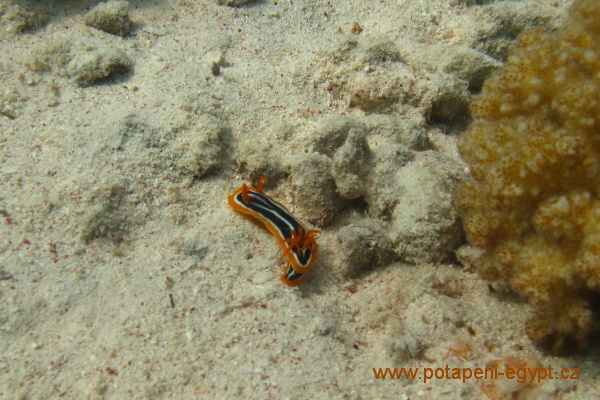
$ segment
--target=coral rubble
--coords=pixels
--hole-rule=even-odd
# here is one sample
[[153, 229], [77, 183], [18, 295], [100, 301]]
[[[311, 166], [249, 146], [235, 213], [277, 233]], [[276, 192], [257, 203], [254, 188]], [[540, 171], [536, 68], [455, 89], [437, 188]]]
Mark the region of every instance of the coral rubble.
[[129, 35], [132, 27], [132, 23], [128, 11], [130, 4], [126, 1], [110, 1], [106, 3], [101, 3], [88, 13], [85, 17], [85, 24], [111, 34], [125, 37]]
[[460, 153], [470, 165], [473, 177], [458, 189], [459, 206], [465, 211], [464, 225], [469, 241], [486, 251], [481, 264], [484, 275], [505, 277], [516, 291], [526, 295], [537, 310], [527, 327], [529, 336], [537, 343], [547, 344], [558, 351], [569, 337], [582, 345], [593, 328], [594, 320], [589, 297], [596, 295], [600, 287], [600, 120], [600, 4], [595, 0], [575, 0], [563, 27], [556, 33], [550, 33], [538, 28], [522, 33], [511, 49], [502, 73], [486, 81], [481, 94], [475, 99], [471, 107], [475, 121], [459, 140]]

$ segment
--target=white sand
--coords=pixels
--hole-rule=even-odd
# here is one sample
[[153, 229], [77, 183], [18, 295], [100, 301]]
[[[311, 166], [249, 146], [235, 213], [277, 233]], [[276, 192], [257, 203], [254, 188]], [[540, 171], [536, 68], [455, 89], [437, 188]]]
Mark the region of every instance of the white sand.
[[[313, 272], [298, 289], [280, 284], [281, 254], [272, 237], [230, 210], [225, 198], [243, 183], [253, 183], [236, 169], [235, 156], [241, 147], [261, 142], [284, 154], [286, 141], [270, 142], [266, 134], [283, 122], [308, 137], [325, 117], [344, 114], [359, 118], [365, 113], [332, 96], [326, 84], [315, 82], [325, 55], [358, 21], [363, 30], [359, 37], [384, 37], [409, 47], [400, 51], [418, 58], [419, 43], [469, 46], [481, 25], [480, 6], [465, 7], [466, 1], [340, 1], [267, 1], [237, 10], [207, 1], [180, 0], [172, 2], [132, 2], [133, 35], [123, 39], [85, 26], [82, 19], [95, 2], [72, 2], [50, 11], [47, 25], [30, 33], [15, 33], [10, 21], [4, 21], [0, 54], [0, 315], [0, 399], [88, 398], [419, 399], [487, 398], [476, 379], [467, 380], [375, 379], [372, 369], [389, 367], [472, 368], [510, 356], [555, 368], [580, 368], [579, 380], [546, 380], [530, 386], [510, 382], [490, 383], [489, 398], [545, 398], [588, 399], [599, 395], [597, 353], [557, 358], [534, 347], [524, 330], [531, 307], [495, 283], [493, 292], [476, 273], [455, 265], [412, 265], [396, 263], [366, 271], [354, 279], [340, 280], [334, 236], [339, 225], [323, 228], [319, 261]], [[76, 50], [91, 45], [130, 52], [136, 64], [130, 74], [84, 88], [58, 70], [37, 71], [36, 57], [61, 40], [71, 41]], [[203, 114], [213, 115], [229, 129], [238, 149], [222, 157], [220, 170], [200, 179], [182, 175], [176, 157], [194, 136], [196, 124]], [[455, 157], [454, 138], [428, 126], [437, 148]], [[268, 191], [285, 204], [290, 202], [290, 184], [284, 179]], [[568, 1], [528, 2], [557, 8], [560, 15]], [[211, 64], [223, 56], [219, 76], [212, 75]]]

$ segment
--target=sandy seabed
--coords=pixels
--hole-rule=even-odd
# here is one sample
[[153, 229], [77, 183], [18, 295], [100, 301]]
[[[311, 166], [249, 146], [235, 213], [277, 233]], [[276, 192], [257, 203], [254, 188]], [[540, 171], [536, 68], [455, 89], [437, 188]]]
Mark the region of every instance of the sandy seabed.
[[[364, 124], [368, 145], [377, 155], [379, 117], [403, 118], [426, 133], [432, 149], [465, 170], [454, 143], [466, 121], [447, 105], [466, 103], [480, 85], [477, 72], [455, 79], [470, 79], [468, 90], [447, 91], [451, 99], [436, 114], [437, 93], [447, 85], [436, 83], [435, 63], [445, 64], [449, 48], [487, 50], [491, 70], [502, 58], [502, 42], [491, 46], [480, 38], [504, 13], [517, 21], [529, 9], [552, 30], [570, 2], [561, 1], [498, 2], [447, 0], [417, 1], [260, 1], [238, 8], [207, 1], [171, 1], [132, 1], [129, 12], [134, 27], [124, 38], [85, 25], [85, 15], [98, 3], [89, 1], [43, 4], [24, 1], [1, 1], [0, 93], [0, 397], [10, 399], [84, 398], [419, 399], [496, 399], [539, 398], [588, 399], [600, 395], [597, 347], [584, 354], [555, 357], [532, 344], [524, 331], [531, 307], [499, 282], [487, 283], [471, 268], [449, 258], [442, 262], [422, 262], [424, 256], [404, 257], [396, 245], [395, 255], [370, 258], [348, 269], [339, 233], [379, 206], [382, 222], [389, 197], [404, 195], [381, 187], [380, 198], [371, 194], [389, 171], [367, 176], [363, 201], [332, 202], [335, 211], [305, 209], [297, 198], [304, 175], [297, 173], [296, 156], [310, 157], [327, 166], [329, 136], [319, 134], [333, 117]], [[252, 184], [263, 174], [268, 176], [267, 192], [322, 231], [317, 266], [297, 289], [280, 283], [281, 251], [271, 236], [228, 208], [226, 197], [244, 183]], [[505, 366], [554, 369], [554, 379], [460, 379], [449, 379], [446, 371]], [[386, 80], [404, 67], [424, 82], [402, 100]], [[415, 377], [376, 379], [374, 368], [419, 368]], [[577, 379], [555, 379], [562, 368], [578, 368]], [[437, 369], [439, 379], [424, 380], [424, 368]]]

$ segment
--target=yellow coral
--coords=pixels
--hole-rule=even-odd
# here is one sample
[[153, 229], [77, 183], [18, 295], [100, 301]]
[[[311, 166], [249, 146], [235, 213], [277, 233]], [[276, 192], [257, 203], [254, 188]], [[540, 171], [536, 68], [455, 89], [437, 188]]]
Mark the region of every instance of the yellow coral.
[[486, 251], [482, 267], [485, 276], [501, 275], [508, 279], [514, 289], [526, 295], [537, 308], [536, 314], [528, 326], [528, 334], [538, 343], [549, 341], [555, 350], [560, 348], [566, 336], [570, 336], [582, 342], [592, 327], [592, 316], [586, 297], [600, 290], [600, 3], [596, 0], [575, 0], [563, 28], [557, 33], [550, 33], [538, 28], [522, 33], [513, 46], [502, 73], [486, 81], [481, 93], [471, 105], [475, 121], [459, 140], [459, 148], [463, 157], [470, 165], [473, 178], [462, 185], [457, 194], [459, 205], [465, 212], [464, 225], [469, 240]]

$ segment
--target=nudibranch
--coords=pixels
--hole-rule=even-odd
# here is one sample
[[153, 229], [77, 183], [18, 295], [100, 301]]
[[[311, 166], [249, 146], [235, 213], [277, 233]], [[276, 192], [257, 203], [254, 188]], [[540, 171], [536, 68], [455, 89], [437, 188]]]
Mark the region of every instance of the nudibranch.
[[313, 267], [316, 261], [318, 248], [317, 240], [320, 231], [307, 229], [305, 225], [292, 215], [287, 208], [264, 193], [264, 185], [266, 178], [262, 177], [258, 181], [256, 188], [244, 185], [228, 197], [228, 203], [235, 210], [242, 213], [254, 222], [261, 222], [273, 234], [283, 252], [282, 258], [286, 259], [287, 265], [279, 280], [289, 286], [297, 286], [305, 279], [306, 275]]

